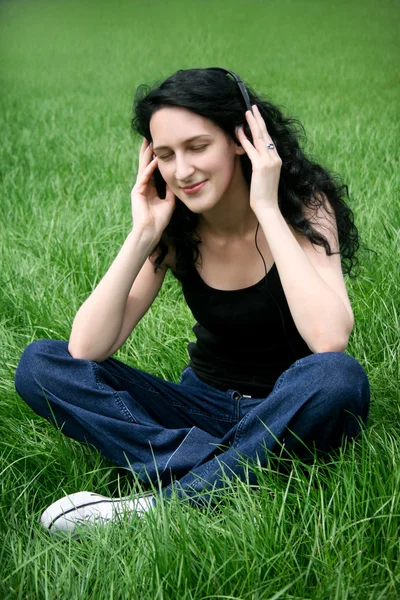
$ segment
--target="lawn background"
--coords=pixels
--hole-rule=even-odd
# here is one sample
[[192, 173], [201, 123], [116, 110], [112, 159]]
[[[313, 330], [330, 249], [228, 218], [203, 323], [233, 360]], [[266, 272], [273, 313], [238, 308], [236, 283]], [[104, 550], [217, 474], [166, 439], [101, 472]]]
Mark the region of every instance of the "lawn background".
[[[237, 0], [96, 2], [4, 0], [0, 3], [0, 163], [1, 185], [0, 214], [0, 486], [0, 597], [6, 599], [192, 599], [396, 599], [400, 582], [399, 557], [400, 474], [399, 394], [400, 220], [399, 185], [399, 5], [398, 1]], [[39, 338], [67, 339], [75, 312], [111, 264], [131, 226], [129, 193], [135, 181], [140, 141], [130, 134], [131, 106], [136, 86], [164, 78], [181, 68], [223, 66], [240, 74], [253, 88], [302, 122], [307, 133], [306, 151], [314, 159], [344, 178], [363, 244], [376, 252], [361, 251], [361, 276], [347, 284], [357, 322], [347, 350], [362, 363], [370, 378], [372, 398], [369, 428], [364, 437], [324, 466], [317, 461], [307, 470], [295, 462], [287, 477], [260, 468], [258, 492], [235, 483], [219, 511], [201, 511], [174, 503], [146, 519], [91, 532], [83, 540], [49, 538], [37, 523], [43, 508], [62, 495], [84, 489], [117, 495], [128, 493], [133, 479], [100, 458], [96, 452], [62, 436], [30, 411], [15, 394], [12, 376], [25, 345]], [[183, 301], [176, 281], [169, 275], [152, 308], [116, 357], [176, 382], [187, 358], [186, 345], [192, 338], [193, 319]]]

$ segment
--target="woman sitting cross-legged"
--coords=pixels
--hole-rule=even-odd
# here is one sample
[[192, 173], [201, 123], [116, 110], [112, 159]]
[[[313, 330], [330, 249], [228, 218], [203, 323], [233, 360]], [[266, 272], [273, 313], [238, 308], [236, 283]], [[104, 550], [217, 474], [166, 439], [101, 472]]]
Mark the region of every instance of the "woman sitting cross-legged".
[[[106, 274], [76, 314], [69, 341], [43, 340], [31, 343], [22, 355], [15, 377], [16, 391], [35, 412], [60, 427], [65, 435], [92, 444], [108, 459], [135, 472], [143, 482], [152, 482], [160, 492], [137, 498], [108, 498], [92, 492], [78, 492], [53, 503], [42, 515], [42, 524], [50, 530], [73, 530], [79, 523], [104, 523], [118, 519], [122, 511], [143, 514], [173, 494], [200, 505], [222, 489], [227, 476], [255, 483], [255, 474], [246, 469], [244, 460], [265, 465], [269, 456], [285, 453], [307, 459], [315, 453], [326, 453], [355, 437], [368, 416], [370, 387], [364, 370], [357, 360], [344, 352], [355, 321], [342, 274], [352, 273], [359, 238], [344, 196], [348, 186], [337, 184], [325, 169], [308, 159], [300, 147], [294, 119], [286, 118], [275, 105], [257, 96], [235, 73], [218, 68], [180, 70], [152, 89], [140, 87], [134, 101], [132, 127], [142, 136], [137, 179], [131, 194], [133, 225]], [[169, 268], [180, 283], [185, 300], [194, 315], [196, 342], [188, 345], [189, 361], [177, 384], [117, 361], [112, 355], [122, 346], [156, 298]]]

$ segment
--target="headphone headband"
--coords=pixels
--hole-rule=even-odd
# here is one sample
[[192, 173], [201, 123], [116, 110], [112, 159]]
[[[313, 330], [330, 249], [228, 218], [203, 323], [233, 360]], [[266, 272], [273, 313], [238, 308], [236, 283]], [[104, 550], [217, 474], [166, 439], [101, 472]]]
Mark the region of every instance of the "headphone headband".
[[209, 69], [214, 70], [219, 70], [225, 72], [225, 73], [230, 75], [235, 79], [236, 83], [237, 83], [242, 95], [246, 106], [246, 110], [250, 110], [250, 112], [253, 112], [251, 106], [251, 104], [249, 96], [246, 88], [243, 82], [239, 76], [234, 72], [230, 70], [224, 68], [218, 67], [209, 67]]
[[[230, 70], [224, 68], [218, 67], [210, 67], [206, 70], [217, 70], [222, 71], [226, 74], [232, 76], [238, 85], [240, 91], [242, 95], [244, 102], [246, 106], [246, 110], [248, 110], [253, 113], [249, 96], [246, 88], [243, 82], [239, 76], [234, 72]], [[134, 105], [141, 89], [142, 86], [138, 86], [135, 94]], [[182, 70], [177, 71], [181, 72]]]

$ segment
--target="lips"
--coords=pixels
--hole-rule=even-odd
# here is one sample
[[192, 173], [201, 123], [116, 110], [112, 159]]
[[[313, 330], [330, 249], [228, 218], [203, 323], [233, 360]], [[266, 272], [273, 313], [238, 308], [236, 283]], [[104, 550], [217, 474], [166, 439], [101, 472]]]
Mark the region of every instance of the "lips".
[[204, 180], [204, 181], [198, 183], [193, 185], [194, 186], [190, 186], [182, 188], [182, 189], [184, 192], [189, 194], [198, 192], [201, 188], [202, 189], [207, 181], [208, 180]]

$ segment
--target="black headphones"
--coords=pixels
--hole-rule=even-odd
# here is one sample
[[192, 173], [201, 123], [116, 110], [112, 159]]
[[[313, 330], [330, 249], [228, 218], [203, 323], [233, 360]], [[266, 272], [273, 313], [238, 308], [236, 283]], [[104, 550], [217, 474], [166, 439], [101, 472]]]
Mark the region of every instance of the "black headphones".
[[246, 106], [246, 110], [250, 110], [251, 113], [253, 113], [249, 96], [246, 88], [243, 82], [239, 76], [234, 72], [230, 70], [224, 68], [216, 67], [209, 67], [208, 70], [219, 70], [224, 72], [232, 76], [235, 80], [239, 88], [244, 100]]

